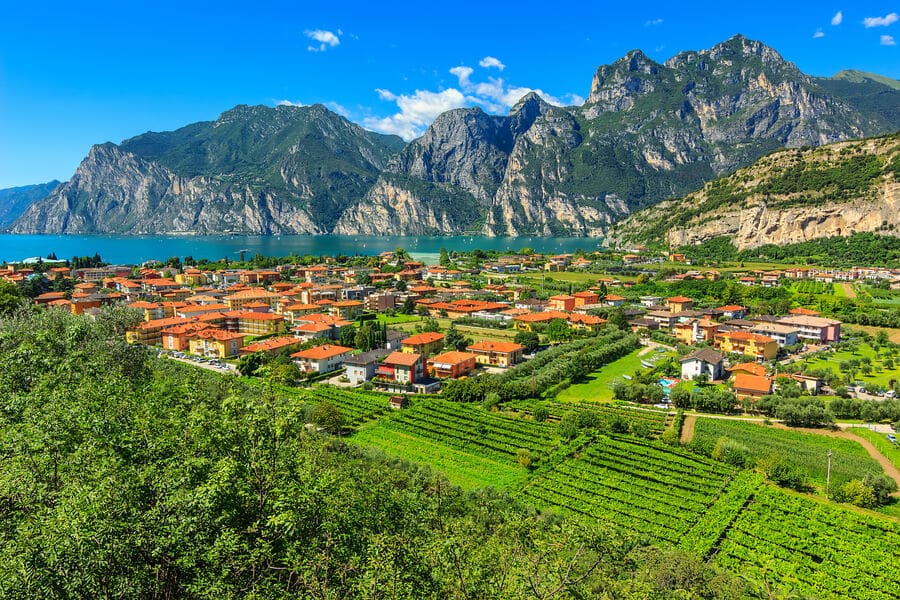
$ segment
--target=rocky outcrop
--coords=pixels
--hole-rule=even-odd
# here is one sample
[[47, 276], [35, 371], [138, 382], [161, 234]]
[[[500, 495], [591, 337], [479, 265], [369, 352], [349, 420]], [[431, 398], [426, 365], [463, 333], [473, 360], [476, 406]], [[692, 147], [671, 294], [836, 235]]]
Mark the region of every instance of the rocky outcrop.
[[769, 244], [782, 245], [801, 242], [823, 237], [846, 236], [861, 232], [900, 233], [900, 184], [892, 183], [881, 187], [875, 199], [865, 199], [816, 207], [769, 208], [764, 202], [755, 203], [748, 206], [719, 212], [715, 218], [697, 226], [673, 229], [668, 235], [666, 241], [672, 247], [698, 244], [715, 237], [728, 236], [739, 250]]
[[838, 143], [815, 149], [782, 151], [768, 156], [728, 177], [713, 182], [681, 199], [664, 202], [636, 213], [612, 227], [608, 241], [613, 244], [656, 243], [663, 241], [672, 248], [698, 244], [716, 237], [729, 237], [739, 250], [768, 244], [785, 245], [824, 237], [845, 236], [865, 232], [875, 232], [887, 235], [900, 234], [900, 183], [896, 180], [900, 167], [900, 134], [878, 138]]

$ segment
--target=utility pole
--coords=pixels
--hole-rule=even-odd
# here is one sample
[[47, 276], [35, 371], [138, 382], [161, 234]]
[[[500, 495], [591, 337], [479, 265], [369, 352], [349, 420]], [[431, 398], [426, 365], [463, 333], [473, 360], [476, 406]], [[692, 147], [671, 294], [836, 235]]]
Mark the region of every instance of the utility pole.
[[831, 463], [833, 452], [830, 448], [827, 455], [828, 459], [827, 469], [826, 486], [826, 497], [829, 496], [830, 490], [830, 483]]

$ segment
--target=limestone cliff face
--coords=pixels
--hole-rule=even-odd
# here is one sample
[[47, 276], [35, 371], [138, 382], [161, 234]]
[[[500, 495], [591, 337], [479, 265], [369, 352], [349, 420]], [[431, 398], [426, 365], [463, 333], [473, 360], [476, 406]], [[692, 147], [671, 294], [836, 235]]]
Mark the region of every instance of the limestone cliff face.
[[891, 136], [838, 143], [812, 149], [785, 150], [768, 156], [728, 177], [713, 182], [681, 199], [668, 201], [635, 213], [610, 229], [610, 242], [619, 244], [665, 242], [671, 247], [698, 244], [710, 239], [723, 236], [729, 237], [739, 250], [769, 244], [784, 245], [823, 237], [846, 236], [863, 232], [875, 232], [887, 235], [900, 233], [900, 186], [897, 176], [900, 171], [900, 133]]
[[466, 232], [468, 223], [466, 218], [459, 219], [459, 207], [447, 202], [432, 201], [433, 190], [426, 194], [418, 194], [386, 178], [381, 178], [362, 202], [346, 210], [334, 228], [334, 233], [352, 235], [398, 235], [429, 235], [460, 234]]
[[11, 228], [12, 233], [109, 233], [152, 234], [176, 232], [214, 233], [241, 232], [257, 234], [304, 233], [322, 233], [307, 211], [270, 193], [254, 191], [248, 186], [221, 183], [206, 177], [184, 178], [155, 163], [144, 160], [110, 143], [93, 147], [70, 181], [57, 188], [48, 198], [30, 206]]
[[767, 244], [781, 245], [801, 242], [823, 237], [846, 236], [861, 232], [900, 233], [900, 184], [891, 183], [879, 188], [876, 198], [814, 207], [769, 208], [762, 201], [742, 208], [720, 211], [715, 219], [696, 226], [674, 229], [667, 235], [666, 242], [673, 247], [698, 244], [713, 237], [728, 236], [739, 250]]

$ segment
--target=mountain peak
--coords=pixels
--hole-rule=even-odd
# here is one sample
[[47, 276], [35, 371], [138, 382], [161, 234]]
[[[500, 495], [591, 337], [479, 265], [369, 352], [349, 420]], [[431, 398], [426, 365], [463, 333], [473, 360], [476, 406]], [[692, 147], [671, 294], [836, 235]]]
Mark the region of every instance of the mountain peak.
[[544, 108], [549, 105], [537, 92], [531, 91], [518, 100], [515, 104], [509, 111], [509, 115], [514, 115], [524, 111], [529, 112], [534, 111], [539, 112]]

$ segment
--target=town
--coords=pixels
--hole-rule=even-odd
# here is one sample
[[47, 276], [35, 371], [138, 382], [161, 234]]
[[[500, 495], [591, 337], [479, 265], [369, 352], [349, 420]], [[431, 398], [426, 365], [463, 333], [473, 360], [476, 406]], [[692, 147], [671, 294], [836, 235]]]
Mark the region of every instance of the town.
[[[227, 268], [223, 265], [112, 265], [72, 268], [42, 261], [39, 273], [33, 264], [10, 264], [2, 277], [16, 283], [40, 277], [46, 285], [67, 283], [66, 290], [37, 293], [33, 302], [82, 315], [112, 304], [123, 304], [142, 313], [142, 322], [127, 332], [127, 342], [157, 347], [163, 352], [233, 372], [242, 364], [257, 365], [276, 356], [287, 356], [296, 368], [292, 382], [327, 380], [341, 386], [364, 386], [392, 393], [437, 393], [443, 381], [511, 368], [548, 345], [602, 331], [611, 318], [617, 326], [640, 334], [643, 344], [678, 353], [680, 369], [659, 374], [661, 394], [647, 394], [663, 403], [670, 403], [670, 391], [681, 381], [700, 379], [713, 384], [727, 382], [737, 404], [772, 394], [779, 366], [829, 348], [841, 340], [841, 321], [804, 306], [789, 307], [780, 314], [753, 312], [748, 306], [711, 302], [703, 284], [726, 281], [732, 286], [768, 288], [796, 286], [798, 282], [879, 284], [892, 290], [900, 286], [900, 270], [856, 267], [844, 270], [791, 267], [752, 272], [695, 269], [681, 253], [654, 260], [643, 246], [614, 257], [630, 276], [591, 275], [600, 260], [610, 265], [610, 255], [500, 254], [471, 268], [471, 257], [457, 256], [459, 266], [443, 254], [439, 265], [412, 260], [402, 248], [347, 265], [329, 257], [310, 264], [281, 263], [268, 268]], [[779, 371], [811, 394], [834, 393], [835, 378], [788, 368]], [[689, 282], [708, 298], [638, 294], [652, 274], [663, 288]], [[893, 397], [897, 378], [890, 377], [887, 385], [871, 384], [869, 390]], [[866, 391], [863, 382], [843, 381], [842, 389]], [[637, 263], [657, 264], [657, 271], [634, 269]], [[662, 270], [662, 261], [678, 269]]]

